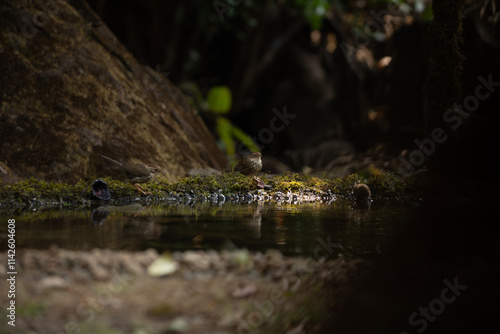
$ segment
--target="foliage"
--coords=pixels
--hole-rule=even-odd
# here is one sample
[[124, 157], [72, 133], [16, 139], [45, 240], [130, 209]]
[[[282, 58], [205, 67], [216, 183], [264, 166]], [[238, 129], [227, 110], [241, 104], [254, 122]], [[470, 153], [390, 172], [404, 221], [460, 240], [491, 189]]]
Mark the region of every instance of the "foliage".
[[229, 87], [220, 85], [221, 86], [215, 86], [210, 89], [207, 95], [207, 101], [210, 109], [213, 113], [220, 114], [224, 114], [228, 113], [231, 108], [232, 102], [232, 95]]
[[227, 155], [232, 156], [236, 153], [235, 146], [235, 141], [238, 141], [242, 143], [252, 151], [255, 152], [260, 151], [258, 146], [251, 137], [242, 130], [236, 126], [228, 119], [224, 117], [220, 116], [217, 119], [216, 131], [218, 135], [220, 140], [222, 141], [222, 145]]
[[327, 12], [330, 7], [330, 1], [324, 0], [296, 0], [295, 2], [307, 20], [312, 29], [321, 29], [323, 19]]
[[232, 104], [232, 95], [229, 87], [223, 85], [213, 86], [208, 92], [205, 100], [198, 87], [195, 83], [187, 82], [182, 85], [185, 90], [189, 91], [193, 105], [198, 107], [215, 115], [215, 131], [219, 139], [220, 145], [228, 156], [234, 156], [236, 152], [236, 142], [240, 142], [245, 145], [248, 149], [254, 152], [260, 151], [259, 147], [251, 137], [221, 114], [226, 114], [230, 111]]

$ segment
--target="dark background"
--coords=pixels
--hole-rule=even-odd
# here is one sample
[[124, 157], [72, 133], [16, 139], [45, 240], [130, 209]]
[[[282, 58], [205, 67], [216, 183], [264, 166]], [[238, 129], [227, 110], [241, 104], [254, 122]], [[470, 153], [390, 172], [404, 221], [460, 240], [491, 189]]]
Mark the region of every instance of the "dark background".
[[[269, 126], [273, 108], [280, 110], [286, 105], [288, 113], [298, 115], [262, 149], [264, 157], [274, 157], [285, 163], [289, 169], [301, 171], [307, 166], [315, 170], [327, 170], [333, 159], [342, 156], [367, 157], [384, 160], [387, 168], [397, 169], [397, 162], [391, 159], [416, 148], [413, 140], [430, 136], [425, 127], [425, 99], [423, 86], [427, 76], [428, 53], [428, 29], [433, 16], [429, 1], [402, 1], [397, 6], [391, 1], [221, 1], [217, 10], [213, 1], [120, 1], [88, 0], [90, 5], [139, 61], [164, 74], [190, 96], [195, 96], [194, 87], [204, 96], [212, 86], [227, 85], [233, 94], [233, 105], [227, 117], [250, 136], [258, 138], [259, 131]], [[463, 40], [461, 47], [465, 57], [461, 85], [463, 97], [475, 94], [479, 76], [499, 78], [498, 6], [495, 1], [466, 1], [463, 13]], [[495, 131], [499, 95], [496, 90], [474, 113], [472, 131], [466, 131], [459, 145], [464, 147], [464, 155], [472, 155], [473, 159], [460, 158], [453, 163], [476, 165], [469, 170], [474, 173], [488, 167], [489, 162], [479, 162], [479, 158], [493, 155], [495, 136], [484, 136]], [[214, 114], [199, 106], [208, 125], [214, 130]]]

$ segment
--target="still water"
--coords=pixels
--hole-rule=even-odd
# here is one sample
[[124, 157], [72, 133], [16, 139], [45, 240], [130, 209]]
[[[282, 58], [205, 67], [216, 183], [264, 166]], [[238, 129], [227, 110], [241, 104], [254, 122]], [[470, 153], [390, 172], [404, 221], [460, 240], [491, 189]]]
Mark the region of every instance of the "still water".
[[245, 204], [226, 203], [222, 204], [196, 203], [192, 205], [170, 204], [151, 206], [143, 206], [136, 204], [125, 206], [104, 206], [92, 209], [32, 211], [8, 216], [16, 219], [16, 248], [46, 249], [54, 244], [61, 248], [80, 250], [96, 248], [138, 250], [153, 248], [158, 250], [217, 249], [246, 248], [253, 251], [264, 251], [270, 248], [278, 249], [287, 255], [317, 256], [342, 254], [346, 259], [384, 253], [387, 246], [398, 233], [403, 233], [408, 227], [410, 219], [418, 209], [418, 205], [404, 205], [397, 202], [375, 202], [368, 208], [356, 208], [352, 202], [339, 200], [331, 203], [281, 204], [274, 202], [264, 202]]

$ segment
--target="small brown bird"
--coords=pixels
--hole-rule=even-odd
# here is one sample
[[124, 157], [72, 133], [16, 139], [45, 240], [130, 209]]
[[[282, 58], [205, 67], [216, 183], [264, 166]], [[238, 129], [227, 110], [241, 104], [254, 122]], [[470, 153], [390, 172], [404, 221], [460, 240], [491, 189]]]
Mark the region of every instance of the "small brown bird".
[[260, 152], [254, 152], [245, 158], [239, 161], [235, 167], [234, 166], [234, 171], [239, 172], [244, 175], [247, 176], [253, 176], [257, 175], [260, 171], [262, 167], [261, 154]]
[[371, 196], [371, 192], [369, 187], [365, 184], [360, 183], [354, 185], [353, 190], [354, 199], [358, 201], [368, 200]]
[[127, 163], [122, 163], [108, 157], [101, 155], [101, 157], [107, 160], [117, 167], [124, 171], [127, 177], [127, 181], [135, 184], [139, 191], [144, 192], [139, 189], [138, 183], [145, 183], [153, 179], [155, 173], [160, 172], [161, 168], [157, 166], [148, 166], [144, 164], [139, 163], [135, 164]]

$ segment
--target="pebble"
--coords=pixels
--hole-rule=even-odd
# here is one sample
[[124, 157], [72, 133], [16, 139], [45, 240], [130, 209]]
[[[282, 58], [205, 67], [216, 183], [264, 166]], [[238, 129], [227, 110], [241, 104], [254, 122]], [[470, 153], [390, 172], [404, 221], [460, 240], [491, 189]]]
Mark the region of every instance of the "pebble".
[[49, 276], [42, 278], [38, 283], [38, 289], [41, 291], [49, 289], [63, 289], [69, 286], [69, 284], [66, 280], [61, 277], [57, 276]]
[[[118, 274], [139, 277], [148, 274], [148, 269], [151, 264], [160, 257], [156, 250], [151, 249], [137, 252], [94, 249], [90, 251], [77, 251], [53, 248], [49, 250], [23, 250], [18, 259], [17, 265], [20, 271], [32, 280], [38, 280], [40, 291], [53, 288], [57, 289], [71, 286], [72, 282], [101, 281], [110, 281]], [[197, 279], [217, 276], [227, 278], [244, 277], [248, 279], [268, 279], [279, 280], [285, 277], [299, 277], [304, 274], [319, 273], [316, 278], [321, 279], [340, 274], [346, 265], [340, 260], [315, 261], [309, 258], [299, 257], [286, 257], [280, 251], [271, 249], [264, 252], [252, 252], [242, 249], [232, 251], [224, 250], [220, 251], [210, 250], [206, 251], [196, 250], [190, 250], [182, 252], [174, 252], [171, 256], [172, 262], [177, 264], [178, 269], [170, 275], [160, 279], [166, 279], [175, 275]], [[0, 270], [7, 267], [6, 256], [0, 256]], [[248, 289], [242, 289], [246, 291], [240, 291], [235, 295], [244, 295], [252, 292]]]

